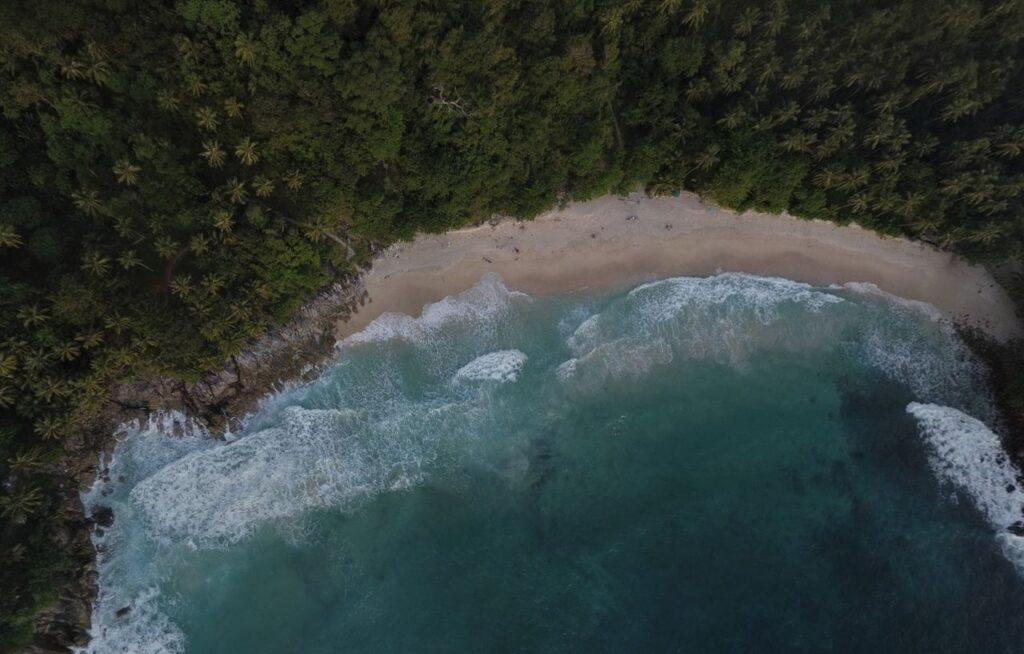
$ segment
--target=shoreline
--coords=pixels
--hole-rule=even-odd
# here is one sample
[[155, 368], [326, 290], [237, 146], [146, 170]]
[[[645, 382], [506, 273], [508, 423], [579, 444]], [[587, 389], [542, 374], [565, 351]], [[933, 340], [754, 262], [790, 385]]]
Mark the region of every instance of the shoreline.
[[422, 235], [410, 242], [396, 244], [380, 253], [363, 280], [370, 302], [344, 321], [336, 323], [335, 336], [339, 341], [361, 330], [386, 311], [418, 316], [425, 305], [469, 288], [488, 272], [497, 272], [509, 288], [539, 296], [622, 288], [655, 279], [676, 276], [706, 276], [725, 271], [786, 278], [819, 286], [857, 282], [872, 283], [886, 293], [935, 306], [955, 324], [978, 328], [1000, 343], [1023, 333], [1010, 298], [986, 269], [925, 244], [900, 237], [884, 237], [855, 225], [841, 226], [831, 222], [752, 212], [738, 213], [706, 203], [693, 193], [653, 198], [635, 192], [628, 197], [606, 196], [547, 212], [530, 221], [503, 221], [441, 234]]

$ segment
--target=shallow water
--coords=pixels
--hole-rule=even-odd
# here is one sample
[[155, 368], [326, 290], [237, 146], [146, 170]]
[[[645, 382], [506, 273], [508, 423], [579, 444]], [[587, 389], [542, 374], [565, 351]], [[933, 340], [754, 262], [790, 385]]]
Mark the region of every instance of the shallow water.
[[427, 310], [421, 319], [389, 315], [342, 345], [339, 360], [319, 381], [272, 397], [228, 443], [210, 441], [179, 415], [126, 429], [106, 482], [84, 497], [87, 506], [113, 505], [116, 523], [101, 539], [101, 589], [91, 650], [98, 652], [855, 652], [1018, 652], [1024, 650], [1024, 549], [1005, 529], [1023, 516], [1014, 473], [990, 428], [994, 417], [974, 362], [953, 335], [921, 309], [852, 288], [818, 289], [788, 281], [729, 274], [705, 279], [675, 278], [608, 295], [536, 299], [510, 292], [494, 277]]

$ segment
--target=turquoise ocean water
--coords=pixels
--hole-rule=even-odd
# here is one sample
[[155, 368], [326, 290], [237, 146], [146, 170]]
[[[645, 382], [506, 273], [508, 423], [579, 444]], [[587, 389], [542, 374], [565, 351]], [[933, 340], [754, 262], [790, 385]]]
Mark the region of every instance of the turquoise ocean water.
[[318, 381], [274, 395], [227, 441], [210, 440], [183, 415], [167, 415], [124, 429], [107, 478], [83, 498], [87, 507], [112, 506], [115, 524], [99, 538], [101, 596], [94, 615], [93, 652], [309, 652], [1024, 652], [1024, 541], [1005, 530], [1024, 516], [1015, 471], [999, 451], [992, 410], [975, 364], [953, 334], [922, 307], [889, 299], [867, 287], [817, 288], [783, 280], [726, 274], [664, 280], [613, 293], [541, 299], [508, 291], [495, 276], [430, 308], [418, 319], [389, 314], [340, 346], [338, 360]]

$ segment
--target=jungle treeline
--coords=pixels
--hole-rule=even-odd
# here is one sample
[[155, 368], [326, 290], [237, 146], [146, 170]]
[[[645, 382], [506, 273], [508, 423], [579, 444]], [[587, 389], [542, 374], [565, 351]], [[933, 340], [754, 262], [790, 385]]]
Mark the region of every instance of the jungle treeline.
[[502, 215], [528, 218], [560, 202], [644, 187], [653, 194], [692, 189], [724, 205], [857, 223], [886, 234], [908, 235], [977, 260], [997, 263], [1019, 255], [1024, 234], [1024, 0], [379, 0], [175, 0], [6, 0], [0, 4], [0, 501], [0, 643], [9, 648], [30, 638], [32, 612], [52, 602], [72, 570], [50, 533], [55, 514], [52, 467], [69, 432], [102, 409], [112, 384], [144, 374], [192, 377], [219, 364], [292, 312], [327, 281], [369, 259], [376, 245]]

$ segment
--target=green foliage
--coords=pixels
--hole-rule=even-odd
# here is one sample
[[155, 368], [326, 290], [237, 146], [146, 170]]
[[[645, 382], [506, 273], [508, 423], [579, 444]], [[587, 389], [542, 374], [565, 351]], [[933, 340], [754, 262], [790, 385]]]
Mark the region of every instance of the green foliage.
[[[655, 194], [685, 188], [708, 194], [726, 205], [861, 223], [884, 233], [912, 235], [978, 259], [1019, 255], [1024, 231], [1024, 64], [1024, 6], [1020, 2], [745, 0], [479, 3], [462, 0], [423, 4], [368, 0], [112, 2], [105, 0], [0, 2], [0, 431], [0, 461], [13, 460], [36, 447], [57, 451], [70, 427], [102, 408], [110, 384], [149, 372], [191, 377], [218, 364], [293, 310], [337, 270], [368, 258], [370, 245], [456, 227], [500, 213], [527, 218], [558, 202], [646, 185]], [[2, 633], [14, 634], [62, 576], [46, 545], [51, 516], [46, 469], [0, 463], [0, 551], [32, 541], [32, 555], [3, 577]], [[31, 593], [7, 592], [37, 584]]]

